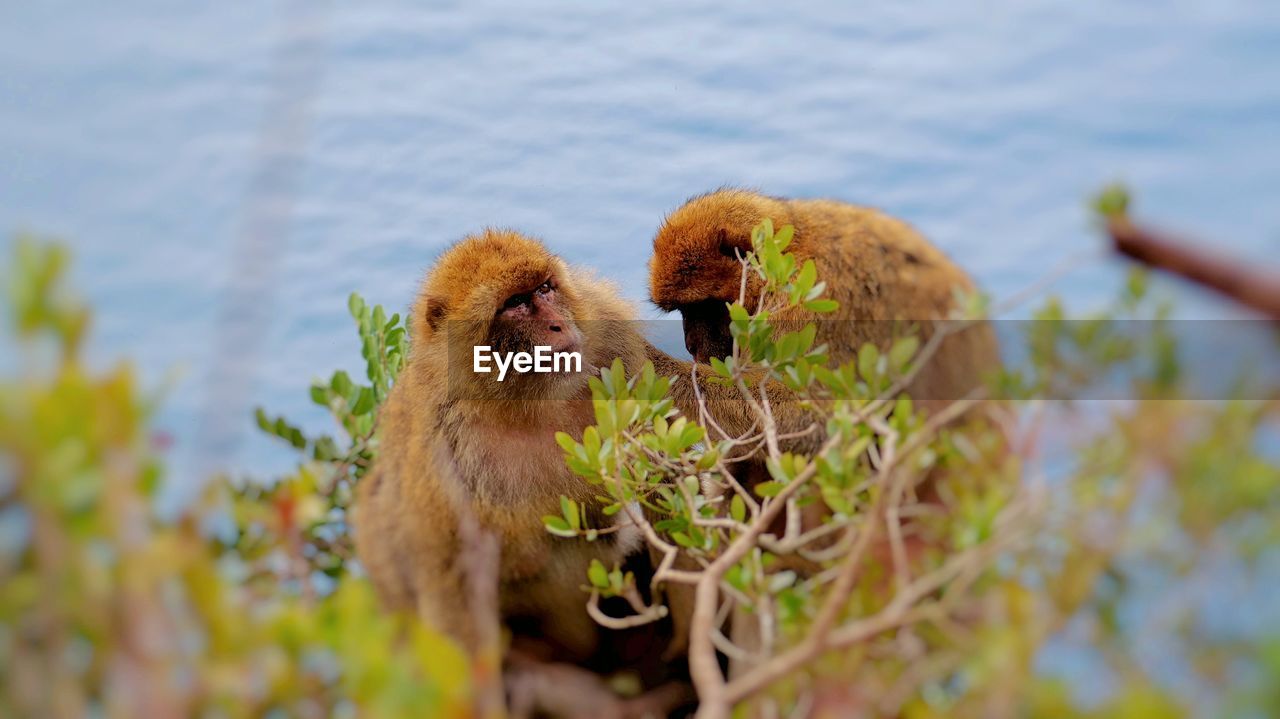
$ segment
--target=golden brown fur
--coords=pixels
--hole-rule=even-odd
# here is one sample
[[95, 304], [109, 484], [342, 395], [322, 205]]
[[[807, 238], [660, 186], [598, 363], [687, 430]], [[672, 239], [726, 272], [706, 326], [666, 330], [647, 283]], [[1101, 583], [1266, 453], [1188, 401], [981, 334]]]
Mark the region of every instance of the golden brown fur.
[[[774, 324], [793, 329], [813, 320], [817, 326], [816, 344], [827, 344], [833, 365], [848, 362], [867, 341], [886, 348], [894, 338], [914, 333], [926, 340], [935, 321], [950, 318], [957, 294], [975, 289], [967, 274], [907, 224], [876, 210], [830, 200], [795, 200], [769, 197], [745, 190], [721, 190], [693, 198], [668, 216], [656, 234], [650, 268], [650, 297], [661, 309], [683, 313], [687, 348], [699, 363], [727, 355], [732, 350], [724, 304], [740, 298], [742, 270], [738, 257], [750, 252], [752, 228], [768, 217], [776, 229], [792, 224], [795, 234], [789, 249], [800, 263], [813, 259], [819, 280], [827, 282], [824, 297], [839, 301], [840, 310], [825, 316], [799, 308], [773, 313]], [[998, 350], [990, 326], [978, 325], [946, 338], [906, 391], [927, 410], [936, 411], [980, 386], [984, 374], [999, 367]], [[757, 417], [747, 403], [733, 399], [737, 390], [708, 385], [701, 388], [710, 416], [732, 436], [752, 432]], [[651, 350], [650, 355], [661, 373], [680, 377], [671, 393], [681, 411], [697, 417], [697, 405], [688, 365]], [[782, 432], [793, 433], [810, 425], [809, 415], [796, 407], [785, 387], [770, 386], [769, 397]], [[676, 586], [669, 597], [678, 637], [677, 648], [686, 639], [691, 593]], [[753, 460], [738, 464], [739, 479], [748, 485], [765, 475], [761, 463]], [[790, 442], [783, 449], [812, 451], [823, 438], [820, 431]], [[752, 273], [745, 286], [745, 307], [756, 308], [762, 282]], [[808, 516], [806, 525], [821, 520]]]
[[[667, 218], [656, 234], [650, 268], [650, 298], [665, 311], [680, 310], [686, 319], [686, 335], [699, 362], [726, 351], [727, 331], [717, 343], [702, 326], [690, 329], [690, 313], [695, 325], [704, 326], [713, 322], [697, 311], [698, 304], [717, 305], [738, 299], [742, 269], [733, 253], [751, 251], [751, 229], [768, 217], [776, 228], [791, 224], [796, 232], [789, 248], [800, 264], [811, 258], [827, 288], [824, 296], [841, 303], [838, 312], [821, 316], [799, 308], [773, 314], [775, 322], [792, 326], [816, 320], [818, 344], [827, 343], [833, 363], [847, 362], [866, 341], [884, 345], [916, 326], [923, 338], [928, 336], [932, 322], [949, 318], [955, 305], [956, 293], [973, 291], [974, 284], [965, 272], [907, 224], [876, 210], [830, 200], [787, 200], [742, 190], [721, 190], [691, 199]], [[999, 367], [998, 351], [990, 327], [977, 325], [946, 339], [907, 391], [932, 410], [962, 396], [980, 384], [983, 374]], [[761, 289], [759, 279], [751, 275], [746, 285], [746, 306], [754, 309]], [[678, 404], [689, 405], [692, 393], [686, 382], [677, 396]], [[716, 416], [732, 427], [747, 429], [745, 419]], [[745, 405], [724, 406], [724, 411], [747, 411]]]
[[[564, 658], [581, 659], [593, 650], [597, 634], [581, 590], [588, 562], [595, 558], [611, 565], [639, 546], [625, 531], [591, 542], [553, 537], [545, 531], [541, 516], [560, 514], [559, 497], [564, 494], [591, 508], [597, 507], [592, 488], [567, 470], [553, 433], [563, 430], [576, 437], [594, 420], [586, 378], [618, 356], [633, 373], [644, 360], [644, 344], [631, 325], [633, 311], [610, 286], [566, 265], [536, 241], [513, 232], [489, 231], [464, 239], [442, 255], [427, 276], [413, 310], [411, 355], [379, 417], [380, 458], [357, 490], [355, 524], [358, 555], [387, 606], [412, 611], [475, 650], [478, 618], [469, 604], [459, 522], [468, 514], [498, 539], [502, 554], [497, 572], [501, 617], [533, 619], [542, 637], [557, 644]], [[502, 338], [504, 303], [510, 296], [533, 291], [547, 278], [555, 279], [554, 304], [567, 332], [572, 325], [581, 333], [582, 373], [508, 375], [504, 383], [472, 371], [470, 348], [477, 344], [510, 344], [512, 337]], [[517, 324], [515, 340], [528, 340], [547, 326]]]

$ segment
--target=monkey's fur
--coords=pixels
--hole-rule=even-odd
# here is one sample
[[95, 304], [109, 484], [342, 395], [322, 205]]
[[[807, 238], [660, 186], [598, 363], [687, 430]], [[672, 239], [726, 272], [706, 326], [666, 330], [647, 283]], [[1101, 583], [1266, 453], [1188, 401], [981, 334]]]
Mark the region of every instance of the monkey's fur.
[[[894, 339], [915, 332], [923, 344], [936, 328], [934, 322], [950, 318], [958, 292], [971, 292], [975, 287], [968, 275], [909, 225], [877, 210], [834, 201], [774, 198], [750, 191], [727, 189], [694, 197], [667, 217], [656, 234], [650, 268], [650, 298], [660, 309], [682, 313], [687, 348], [699, 364], [732, 352], [726, 303], [737, 301], [743, 289], [741, 256], [752, 250], [752, 229], [768, 217], [776, 229], [792, 224], [795, 233], [788, 249], [800, 264], [813, 259], [819, 280], [826, 282], [824, 297], [839, 301], [839, 311], [823, 316], [799, 307], [772, 313], [774, 325], [793, 331], [808, 322], [816, 323], [816, 345], [826, 344], [833, 366], [850, 361], [867, 341], [886, 349]], [[937, 411], [981, 385], [983, 374], [999, 367], [998, 347], [989, 325], [977, 324], [947, 337], [905, 391], [926, 411]], [[708, 384], [700, 388], [710, 416], [731, 436], [758, 430], [756, 413], [747, 402], [733, 399], [737, 391]], [[671, 393], [679, 410], [694, 418], [699, 413], [688, 365], [651, 350], [650, 355], [660, 373], [678, 376]], [[789, 390], [770, 384], [769, 398], [780, 433], [796, 433], [811, 425], [811, 415], [797, 407]], [[693, 594], [686, 587], [672, 587], [668, 599], [677, 635], [672, 651], [679, 651], [686, 641]], [[762, 461], [749, 459], [736, 465], [738, 479], [748, 486], [766, 476]], [[822, 428], [783, 444], [784, 450], [812, 452], [824, 440]], [[763, 282], [750, 271], [745, 286], [744, 306], [755, 310]], [[749, 648], [753, 640], [734, 625], [735, 640]], [[813, 526], [822, 519], [807, 509], [804, 525]], [[710, 376], [710, 367], [702, 367], [699, 376]], [[753, 620], [744, 627], [750, 635]]]
[[[490, 230], [463, 240], [444, 253], [427, 276], [413, 310], [411, 353], [379, 417], [380, 452], [376, 464], [357, 489], [355, 522], [357, 554], [388, 607], [411, 611], [475, 651], [478, 620], [467, 594], [467, 562], [459, 525], [469, 515], [500, 544], [499, 609], [503, 620], [532, 620], [540, 637], [556, 644], [558, 658], [580, 660], [591, 653], [599, 636], [580, 589], [592, 558], [611, 566], [639, 547], [637, 529], [629, 526], [592, 542], [554, 537], [545, 530], [541, 517], [560, 514], [560, 495], [569, 496], [588, 509], [590, 526], [605, 526], [592, 487], [568, 471], [554, 433], [563, 430], [576, 437], [594, 420], [587, 378], [619, 356], [631, 374], [643, 365], [645, 343], [632, 326], [633, 310], [611, 286], [565, 264], [537, 241], [512, 232]], [[471, 347], [483, 344], [505, 349], [530, 351], [536, 343], [579, 348], [583, 359], [582, 373], [510, 374], [499, 384], [495, 374], [474, 374]], [[509, 309], [521, 297], [528, 300], [521, 311]], [[549, 279], [554, 290], [542, 292]]]
[[[789, 249], [799, 263], [813, 259], [819, 280], [827, 282], [824, 296], [839, 302], [840, 310], [824, 316], [799, 308], [773, 313], [774, 323], [800, 326], [811, 321], [817, 324], [816, 344], [827, 343], [833, 365], [849, 361], [866, 341], [884, 345], [915, 326], [923, 342], [931, 333], [933, 322], [948, 319], [956, 303], [956, 292], [972, 292], [975, 286], [968, 275], [909, 225], [882, 212], [837, 201], [775, 198], [744, 190], [721, 190], [693, 198], [669, 215], [656, 234], [650, 268], [650, 299], [665, 311], [680, 310], [684, 320], [687, 347], [699, 362], [727, 355], [731, 348], [725, 303], [738, 300], [743, 270], [735, 255], [751, 251], [751, 229], [768, 217], [776, 228], [792, 224], [795, 233]], [[981, 384], [982, 374], [999, 367], [998, 350], [990, 327], [978, 324], [948, 337], [906, 391], [931, 410], [963, 397]], [[744, 297], [747, 309], [755, 308], [763, 283], [750, 272]], [[746, 428], [751, 424], [731, 416], [722, 418], [731, 426]], [[692, 391], [686, 384], [676, 403], [688, 403]], [[747, 411], [746, 405], [728, 405], [725, 411]]]

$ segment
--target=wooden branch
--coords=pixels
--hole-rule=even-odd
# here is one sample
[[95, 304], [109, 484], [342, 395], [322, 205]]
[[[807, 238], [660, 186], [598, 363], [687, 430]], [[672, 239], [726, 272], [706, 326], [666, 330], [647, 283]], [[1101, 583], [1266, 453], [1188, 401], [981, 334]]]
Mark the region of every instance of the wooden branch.
[[927, 597], [963, 571], [975, 564], [985, 566], [1001, 551], [1018, 538], [1017, 534], [1011, 532], [990, 538], [986, 542], [954, 555], [940, 567], [914, 581], [904, 591], [896, 593], [890, 603], [871, 616], [851, 621], [822, 633], [810, 632], [803, 642], [777, 655], [720, 688], [720, 700], [730, 706], [749, 697], [815, 659], [826, 651], [838, 650], [867, 640], [881, 633], [922, 621], [935, 621], [946, 612], [948, 599], [925, 601]]
[[597, 624], [613, 630], [623, 630], [645, 625], [658, 621], [668, 615], [668, 608], [663, 605], [657, 605], [649, 607], [632, 605], [635, 614], [620, 618], [612, 617], [604, 613], [599, 604], [601, 598], [599, 591], [593, 589], [587, 604], [587, 611], [589, 615]]
[[[690, 672], [700, 701], [698, 716], [702, 719], [721, 719], [729, 716], [731, 706], [724, 693], [726, 682], [716, 657], [711, 631], [717, 612], [720, 582], [727, 571], [757, 545], [757, 539], [786, 505], [786, 501], [803, 487], [816, 473], [816, 464], [811, 464], [762, 507], [760, 513], [749, 525], [748, 531], [736, 538], [702, 573], [695, 587], [694, 606], [691, 621], [689, 659]], [[818, 455], [827, 451], [840, 439], [839, 435], [832, 435], [819, 450]]]
[[1126, 216], [1117, 216], [1108, 220], [1107, 229], [1118, 252], [1140, 263], [1181, 276], [1198, 284], [1211, 288], [1243, 305], [1259, 312], [1273, 320], [1280, 321], [1280, 271], [1254, 268], [1246, 263], [1217, 256], [1190, 243], [1133, 223]]

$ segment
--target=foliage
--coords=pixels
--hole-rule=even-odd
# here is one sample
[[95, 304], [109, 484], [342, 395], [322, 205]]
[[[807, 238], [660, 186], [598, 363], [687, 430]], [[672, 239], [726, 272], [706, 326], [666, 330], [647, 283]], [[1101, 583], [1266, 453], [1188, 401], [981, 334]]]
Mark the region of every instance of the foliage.
[[[261, 560], [285, 547], [290, 554], [284, 560], [300, 580], [327, 586], [327, 580], [339, 577], [354, 557], [347, 516], [355, 484], [371, 466], [377, 449], [376, 426], [377, 410], [385, 400], [408, 354], [407, 327], [397, 312], [388, 318], [382, 305], [370, 306], [355, 292], [348, 299], [348, 308], [357, 325], [368, 385], [352, 379], [345, 370], [334, 371], [328, 382], [315, 381], [309, 390], [313, 403], [327, 409], [346, 437], [341, 441], [328, 434], [309, 437], [282, 416], [271, 417], [260, 407], [254, 412], [259, 429], [280, 439], [299, 451], [304, 461], [294, 475], [272, 484], [250, 482], [235, 486], [238, 533], [232, 547], [240, 556]], [[269, 567], [258, 574], [271, 575]], [[285, 541], [297, 533], [296, 542]]]
[[[1274, 712], [1274, 692], [1223, 691], [1222, 675], [1246, 669], [1262, 687], [1274, 677], [1270, 641], [1215, 640], [1195, 618], [1206, 607], [1186, 606], [1174, 634], [1197, 682], [1179, 682], [1156, 672], [1138, 653], [1137, 623], [1122, 618], [1154, 600], [1128, 579], [1138, 566], [1171, 585], [1276, 544], [1271, 515], [1280, 496], [1280, 468], [1262, 452], [1261, 436], [1275, 429], [1280, 409], [1274, 399], [1209, 403], [1178, 400], [1177, 348], [1165, 324], [1168, 306], [1148, 302], [1142, 273], [1133, 274], [1114, 306], [1093, 317], [1065, 322], [1060, 304], [1051, 301], [1028, 326], [1028, 365], [991, 377], [990, 393], [952, 405], [984, 414], [955, 426], [921, 414], [901, 390], [948, 333], [968, 324], [946, 325], [925, 340], [901, 336], [886, 349], [868, 344], [843, 366], [828, 366], [825, 347], [814, 347], [814, 325], [784, 333], [772, 321], [798, 306], [830, 312], [809, 262], [800, 267], [787, 250], [792, 230], [758, 226], [742, 270], [761, 279], [766, 292], [757, 308], [729, 304], [734, 353], [711, 368], [754, 409], [759, 430], [751, 437], [731, 437], [675, 415], [667, 395], [670, 381], [647, 370], [629, 379], [618, 362], [592, 383], [596, 422], [580, 439], [557, 436], [572, 470], [599, 488], [605, 516], [622, 514], [641, 526], [659, 562], [646, 604], [632, 574], [595, 564], [587, 586], [599, 620], [613, 627], [658, 620], [669, 614], [662, 595], [692, 587], [696, 598], [689, 662], [705, 717], [727, 716], [733, 706], [768, 716], [802, 707], [834, 715], [941, 716], [1182, 716], [1206, 708]], [[1069, 470], [1049, 479], [1034, 464], [1046, 423], [1081, 424], [1070, 419], [1091, 409], [1036, 398], [1067, 397], [1120, 370], [1136, 400], [1085, 421]], [[1080, 697], [1065, 678], [1036, 671], [1046, 646], [1070, 627], [1090, 632], [1086, 647], [1120, 679], [1100, 700]], [[815, 452], [786, 451], [770, 400], [770, 383], [794, 390], [828, 436]], [[734, 475], [733, 450], [742, 445], [764, 447], [770, 479], [748, 489]], [[571, 504], [545, 524], [556, 536], [595, 536]], [[600, 616], [597, 602], [612, 595], [629, 598], [634, 616]], [[1098, 205], [1113, 215], [1127, 210], [1127, 194], [1112, 188]], [[1116, 317], [1145, 317], [1150, 332], [1136, 333]], [[726, 675], [716, 662], [716, 651], [727, 655], [734, 671]]]
[[[457, 647], [433, 631], [381, 613], [366, 581], [345, 576], [325, 595], [306, 591], [285, 572], [269, 572], [245, 582], [256, 562], [211, 543], [207, 526], [223, 523], [230, 503], [242, 538], [257, 524], [271, 527], [272, 551], [309, 544], [315, 535], [298, 533], [311, 489], [307, 467], [266, 495], [233, 497], [224, 483], [214, 483], [201, 501], [176, 520], [161, 519], [153, 509], [153, 495], [165, 472], [146, 427], [153, 403], [145, 398], [130, 367], [120, 366], [100, 374], [86, 369], [78, 352], [89, 314], [60, 284], [68, 255], [56, 245], [20, 239], [7, 283], [17, 339], [29, 364], [20, 376], [0, 383], [0, 446], [4, 479], [0, 487], [0, 701], [0, 715], [16, 717], [349, 716], [469, 715], [469, 670]], [[343, 456], [353, 465], [368, 453], [368, 434], [357, 436]]]

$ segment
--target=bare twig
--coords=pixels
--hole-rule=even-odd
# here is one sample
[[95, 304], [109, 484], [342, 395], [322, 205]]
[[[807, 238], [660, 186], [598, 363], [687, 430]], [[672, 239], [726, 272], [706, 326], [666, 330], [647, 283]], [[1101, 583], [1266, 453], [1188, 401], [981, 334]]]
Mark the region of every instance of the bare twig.
[[[720, 670], [710, 632], [717, 612], [720, 583], [725, 573], [755, 547], [757, 539], [772, 522], [786, 505], [786, 500], [800, 490], [816, 472], [816, 464], [811, 464], [769, 501], [763, 505], [759, 514], [750, 524], [747, 531], [737, 537], [701, 574], [696, 584], [694, 607], [691, 623], [689, 660], [691, 676], [701, 701], [700, 716], [722, 717], [727, 715], [729, 704], [725, 695], [725, 679]], [[820, 454], [838, 443], [839, 435], [834, 435], [825, 442]]]
[[939, 608], [947, 605], [941, 602], [918, 603], [923, 599], [951, 581], [957, 574], [974, 564], [984, 564], [1010, 544], [1016, 534], [996, 535], [987, 542], [955, 555], [941, 567], [917, 579], [902, 592], [898, 592], [888, 605], [872, 616], [850, 622], [827, 632], [811, 632], [805, 641], [735, 679], [722, 689], [719, 698], [727, 707], [750, 696], [828, 651], [836, 650], [859, 643], [886, 631], [939, 616]]
[[598, 590], [593, 590], [587, 604], [587, 610], [592, 619], [602, 626], [610, 629], [619, 630], [627, 629], [651, 623], [660, 620], [666, 616], [668, 612], [666, 607], [662, 605], [646, 606], [629, 601], [632, 609], [637, 613], [627, 617], [617, 618], [607, 615], [599, 608], [600, 594]]
[[1107, 229], [1118, 252], [1143, 264], [1175, 274], [1212, 289], [1275, 320], [1280, 322], [1280, 272], [1263, 270], [1204, 251], [1185, 241], [1164, 233], [1134, 224], [1126, 216], [1118, 216], [1108, 220]]

